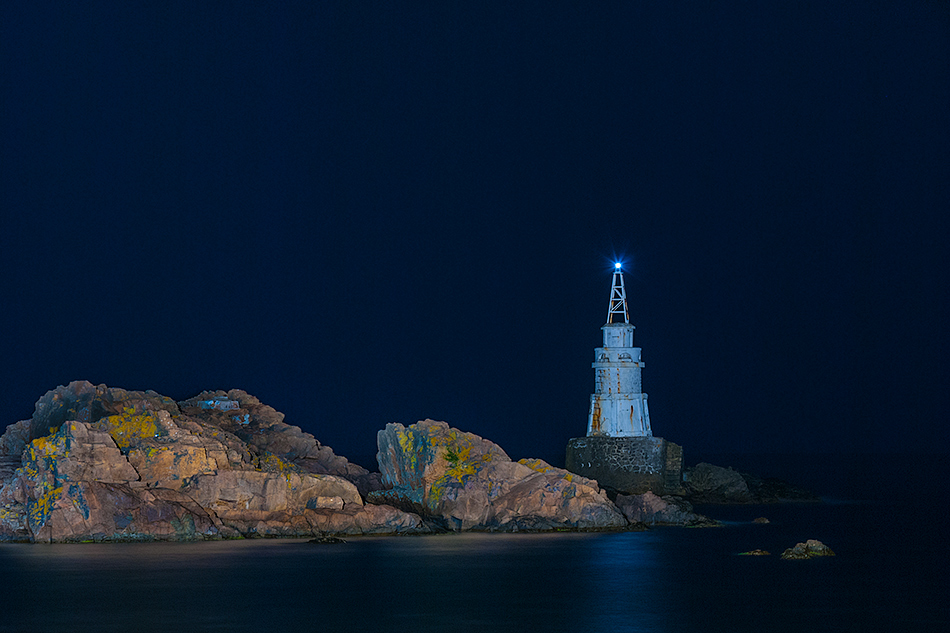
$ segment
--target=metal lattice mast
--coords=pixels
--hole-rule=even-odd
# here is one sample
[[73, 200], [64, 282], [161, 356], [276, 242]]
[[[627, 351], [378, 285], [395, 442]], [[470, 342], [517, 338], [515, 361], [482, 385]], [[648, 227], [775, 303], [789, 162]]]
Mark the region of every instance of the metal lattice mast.
[[613, 319], [614, 315], [623, 316], [623, 323], [629, 323], [629, 317], [623, 277], [620, 263], [616, 263], [613, 278], [609, 305], [607, 317], [607, 323], [614, 323]]

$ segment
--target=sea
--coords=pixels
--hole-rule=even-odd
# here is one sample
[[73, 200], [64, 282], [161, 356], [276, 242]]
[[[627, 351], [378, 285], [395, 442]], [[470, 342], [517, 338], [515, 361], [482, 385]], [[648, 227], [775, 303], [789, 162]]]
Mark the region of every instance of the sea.
[[[392, 537], [353, 537], [337, 545], [285, 539], [185, 543], [0, 545], [0, 632], [284, 631], [461, 632], [467, 631], [684, 632], [949, 631], [947, 456], [864, 456], [733, 457], [732, 463], [766, 476], [779, 476], [808, 485], [823, 495], [821, 503], [697, 507], [723, 524], [720, 528], [660, 527], [641, 532], [518, 534], [475, 533]], [[806, 539], [821, 539], [837, 556], [801, 561], [781, 560], [781, 552]], [[766, 549], [771, 556], [741, 556], [741, 552]]]

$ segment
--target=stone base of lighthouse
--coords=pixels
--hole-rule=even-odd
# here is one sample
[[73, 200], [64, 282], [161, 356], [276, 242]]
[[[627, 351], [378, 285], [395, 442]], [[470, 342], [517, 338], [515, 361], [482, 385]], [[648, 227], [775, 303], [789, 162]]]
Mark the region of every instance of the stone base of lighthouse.
[[632, 437], [587, 436], [570, 440], [567, 446], [565, 467], [568, 471], [596, 480], [602, 487], [626, 494], [641, 494], [649, 490], [658, 495], [683, 494], [682, 481], [683, 447], [659, 437], [648, 436]]

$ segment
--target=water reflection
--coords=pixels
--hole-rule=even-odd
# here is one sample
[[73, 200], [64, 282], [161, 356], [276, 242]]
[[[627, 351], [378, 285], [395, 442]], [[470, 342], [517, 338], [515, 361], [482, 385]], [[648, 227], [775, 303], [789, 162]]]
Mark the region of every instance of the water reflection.
[[542, 628], [600, 630], [666, 631], [667, 601], [652, 575], [659, 565], [655, 534], [452, 535], [418, 538], [354, 538], [344, 545], [310, 545], [303, 541], [251, 541], [174, 544], [3, 546], [0, 554], [6, 578], [15, 584], [20, 601], [5, 606], [6, 616], [0, 630], [129, 630], [165, 630], [171, 622], [202, 630], [244, 631], [292, 627], [302, 630], [335, 630], [357, 628], [379, 631], [418, 631], [473, 630], [522, 631]]
[[[248, 541], [181, 544], [81, 545], [0, 545], [0, 562], [4, 591], [0, 593], [0, 632], [45, 631], [269, 631], [519, 631], [625, 631], [651, 633], [764, 631], [775, 632], [875, 630], [887, 622], [891, 630], [947, 631], [945, 558], [937, 554], [944, 545], [942, 523], [881, 522], [881, 506], [870, 504], [795, 504], [785, 506], [718, 508], [718, 516], [728, 520], [727, 527], [711, 529], [660, 529], [639, 533], [515, 535], [473, 534], [418, 537], [355, 538], [342, 545], [311, 545], [303, 541]], [[838, 553], [837, 557], [803, 562], [781, 561], [779, 552], [805, 538], [819, 538]], [[736, 555], [756, 547], [774, 552], [772, 557], [749, 557]], [[756, 526], [751, 519], [764, 514], [772, 521]], [[895, 510], [900, 517], [920, 509], [909, 506]]]

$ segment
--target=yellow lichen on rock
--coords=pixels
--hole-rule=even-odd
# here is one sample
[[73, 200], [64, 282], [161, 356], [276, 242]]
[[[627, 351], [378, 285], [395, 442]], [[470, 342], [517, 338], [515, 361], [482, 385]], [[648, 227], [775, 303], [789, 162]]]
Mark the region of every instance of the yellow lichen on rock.
[[304, 472], [301, 468], [268, 451], [264, 451], [257, 457], [255, 465], [257, 471], [272, 472], [286, 475]]
[[570, 482], [574, 481], [572, 473], [563, 471], [564, 470], [553, 467], [541, 459], [535, 458], [520, 459], [518, 463], [519, 463], [541, 473], [557, 473], [564, 472], [563, 478]]
[[136, 414], [134, 408], [126, 408], [124, 414], [109, 416], [101, 419], [97, 424], [110, 433], [120, 449], [126, 449], [141, 439], [150, 439], [159, 436], [160, 430], [157, 417], [151, 413]]
[[55, 502], [61, 497], [63, 486], [54, 487], [49, 482], [43, 482], [41, 489], [41, 493], [35, 501], [29, 504], [29, 517], [30, 523], [35, 529], [44, 526]]

